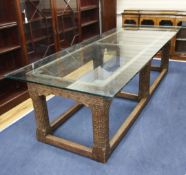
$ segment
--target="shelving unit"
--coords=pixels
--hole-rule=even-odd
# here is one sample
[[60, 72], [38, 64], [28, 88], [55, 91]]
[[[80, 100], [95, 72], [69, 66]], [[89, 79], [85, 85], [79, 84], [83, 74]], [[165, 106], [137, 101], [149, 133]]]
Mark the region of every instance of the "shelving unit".
[[115, 0], [101, 0], [100, 3], [102, 8], [101, 8], [102, 24], [102, 32], [106, 32], [115, 28], [116, 28], [116, 16], [117, 12], [116, 7], [117, 1]]
[[[34, 62], [74, 44], [95, 36], [100, 35], [99, 6], [99, 0], [26, 0], [0, 0], [0, 115], [27, 98], [28, 98], [27, 88], [25, 84], [4, 79], [3, 75], [30, 63]], [[107, 25], [105, 29], [111, 29], [113, 25], [110, 19], [115, 18], [115, 15], [112, 11], [114, 0], [101, 0], [102, 4], [104, 4], [102, 11], [108, 13], [112, 12], [112, 13], [107, 20], [104, 15], [103, 21], [104, 20], [108, 21], [102, 25]], [[110, 24], [111, 28], [107, 28]], [[105, 3], [108, 1], [109, 4]]]
[[159, 26], [182, 26], [182, 28], [176, 37], [172, 40], [171, 51], [171, 58], [176, 59], [186, 60], [186, 12], [182, 11], [165, 11], [153, 10], [155, 11], [147, 10], [125, 10], [123, 14], [122, 15], [123, 23], [123, 27], [128, 26], [132, 26], [148, 25]]
[[19, 27], [17, 15], [16, 10], [16, 5], [15, 1], [0, 0], [0, 114], [1, 114], [17, 103], [27, 98], [28, 97], [28, 93], [27, 93], [25, 84], [7, 80], [4, 79], [4, 74], [9, 73], [9, 72], [18, 68], [24, 65], [24, 60], [23, 55], [24, 56], [21, 40], [21, 36], [19, 34]]
[[78, 0], [79, 5], [80, 19], [80, 37], [81, 41], [89, 38], [92, 37], [96, 36], [100, 34], [99, 14], [99, 0]]
[[[30, 63], [34, 62], [51, 54], [55, 52], [54, 42], [54, 38], [52, 24], [52, 18], [50, 4], [50, 0], [23, 0], [21, 4], [22, 18], [22, 22], [23, 22], [26, 41], [28, 56], [28, 62]], [[46, 11], [46, 6], [48, 9], [48, 11]]]

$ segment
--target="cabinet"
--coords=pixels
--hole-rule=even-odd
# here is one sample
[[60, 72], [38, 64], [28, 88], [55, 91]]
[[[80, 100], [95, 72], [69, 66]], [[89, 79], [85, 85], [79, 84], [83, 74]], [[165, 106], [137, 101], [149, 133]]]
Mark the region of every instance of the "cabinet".
[[112, 29], [116, 28], [116, 0], [101, 0], [102, 12], [101, 10], [102, 18], [102, 31], [105, 32]]
[[25, 65], [36, 61], [54, 53], [55, 52], [89, 38], [100, 34], [99, 15], [99, 0], [23, 0], [0, 0], [0, 114], [3, 113], [27, 98], [28, 98], [27, 88], [25, 84], [19, 82], [7, 80], [2, 76], [5, 74], [19, 68]]
[[184, 11], [162, 11], [156, 10], [152, 11], [148, 10], [125, 10], [122, 14], [122, 19], [123, 27], [130, 26], [138, 26], [142, 25], [151, 26], [182, 26], [181, 30], [180, 31], [176, 37], [172, 40], [171, 51], [171, 58], [176, 59], [182, 60], [186, 60], [186, 12]]
[[20, 26], [19, 17], [17, 13], [17, 10], [19, 10], [19, 5], [18, 7], [17, 1], [14, 1], [0, 0], [0, 114], [6, 111], [10, 108], [12, 107], [16, 104], [29, 97], [28, 96], [28, 95], [25, 84], [13, 81], [7, 80], [4, 79], [3, 75], [9, 72], [19, 68], [24, 65], [25, 65], [27, 61], [24, 43], [23, 33], [20, 30]]

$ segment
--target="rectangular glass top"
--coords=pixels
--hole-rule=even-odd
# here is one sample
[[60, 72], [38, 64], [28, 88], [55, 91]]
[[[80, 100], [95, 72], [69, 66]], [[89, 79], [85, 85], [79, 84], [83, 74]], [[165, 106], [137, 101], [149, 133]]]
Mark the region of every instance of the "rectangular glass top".
[[171, 39], [175, 36], [178, 31], [178, 28], [165, 29], [159, 28], [154, 29], [148, 28], [132, 28], [125, 30], [122, 29], [104, 34], [103, 37], [91, 42], [87, 42], [83, 44], [80, 44], [57, 53], [6, 75], [7, 78], [12, 79], [54, 87], [74, 91], [100, 96], [109, 97], [113, 97], [142, 69], [145, 64], [149, 62], [158, 51]]

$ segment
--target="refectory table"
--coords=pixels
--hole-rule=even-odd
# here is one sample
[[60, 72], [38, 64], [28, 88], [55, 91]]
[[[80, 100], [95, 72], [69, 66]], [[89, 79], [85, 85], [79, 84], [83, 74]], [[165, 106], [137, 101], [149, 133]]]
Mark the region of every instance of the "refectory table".
[[[93, 159], [105, 163], [113, 151], [146, 104], [160, 82], [167, 72], [169, 63], [169, 54], [171, 39], [176, 35], [179, 30], [178, 28], [129, 28], [110, 32], [97, 39], [92, 42], [86, 42], [86, 44], [80, 44], [64, 50], [13, 72], [7, 75], [7, 78], [27, 82], [30, 97], [32, 98], [35, 111], [37, 130], [36, 134], [39, 141], [59, 147], [64, 149]], [[89, 147], [53, 135], [55, 130], [70, 118], [76, 111], [80, 110], [83, 106], [90, 107], [92, 114], [93, 138], [93, 146]], [[109, 110], [112, 100], [117, 97], [130, 100], [135, 100], [138, 102], [135, 108], [121, 126], [113, 137], [109, 140]], [[51, 94], [67, 98], [72, 99], [78, 103], [72, 107], [53, 122], [49, 122], [48, 111], [46, 101], [46, 96]], [[138, 94], [123, 92], [122, 88], [139, 72], [139, 90]], [[160, 66], [152, 66], [151, 61], [160, 49], [162, 54]], [[150, 71], [158, 71], [159, 75], [151, 86], [150, 84]]]

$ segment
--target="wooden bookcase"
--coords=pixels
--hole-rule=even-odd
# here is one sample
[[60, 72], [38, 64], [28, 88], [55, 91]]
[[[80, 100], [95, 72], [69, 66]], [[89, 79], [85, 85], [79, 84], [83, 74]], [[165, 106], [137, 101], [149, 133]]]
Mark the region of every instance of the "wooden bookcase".
[[182, 60], [186, 60], [186, 12], [184, 11], [162, 11], [156, 10], [152, 11], [148, 10], [125, 10], [123, 14], [122, 12], [122, 17], [123, 27], [128, 26], [136, 26], [145, 25], [150, 26], [148, 25], [159, 26], [182, 26], [182, 28], [176, 37], [172, 40], [171, 51], [171, 58], [176, 59]]
[[[0, 0], [0, 114], [1, 114], [8, 110], [27, 98], [28, 98], [27, 86], [23, 83], [7, 80], [2, 76], [9, 72], [36, 61], [72, 45], [100, 34], [100, 29], [99, 10], [100, 2], [106, 4], [102, 7], [102, 11], [106, 14], [110, 10], [108, 9], [115, 8], [111, 2], [109, 7], [103, 0], [60, 0]], [[114, 25], [104, 17], [102, 21], [107, 20], [103, 25], [108, 25], [104, 28], [108, 30], [115, 27], [115, 22]], [[115, 18], [115, 11], [110, 17]]]
[[17, 1], [14, 1], [0, 0], [0, 114], [1, 114], [18, 103], [27, 98], [28, 98], [28, 95], [26, 87], [24, 83], [15, 82], [15, 81], [6, 80], [3, 76], [5, 74], [18, 68], [19, 68], [27, 63], [27, 58], [25, 54], [25, 48], [23, 42], [22, 34], [20, 31], [20, 27], [19, 18], [17, 12], [17, 11], [19, 7], [17, 5]]
[[78, 43], [80, 38], [79, 29], [79, 13], [77, 9], [77, 1], [75, 0], [66, 2], [57, 0], [53, 3], [55, 10], [56, 8], [54, 17], [56, 22], [56, 40], [58, 44], [57, 45], [58, 50], [60, 50], [64, 48], [66, 48], [73, 45], [74, 44]]
[[80, 14], [79, 13], [80, 25], [80, 41], [84, 40], [89, 38], [100, 34], [99, 14], [99, 0], [78, 0], [78, 10]]

